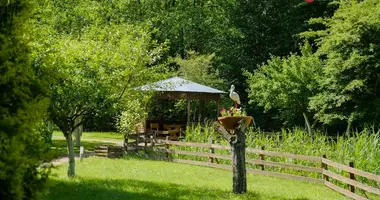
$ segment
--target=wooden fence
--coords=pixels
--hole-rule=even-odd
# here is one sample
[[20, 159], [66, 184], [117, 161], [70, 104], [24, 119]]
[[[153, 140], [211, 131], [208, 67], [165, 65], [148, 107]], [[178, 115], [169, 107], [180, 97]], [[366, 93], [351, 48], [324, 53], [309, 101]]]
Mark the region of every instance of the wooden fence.
[[123, 153], [123, 148], [119, 146], [95, 146], [94, 148], [95, 154], [96, 156], [112, 158], [117, 158], [122, 156], [124, 152]]
[[[271, 176], [309, 182], [322, 184], [350, 198], [360, 200], [369, 199], [364, 191], [378, 195], [380, 195], [380, 189], [367, 185], [356, 180], [356, 177], [360, 176], [380, 183], [380, 176], [363, 171], [355, 168], [351, 161], [349, 166], [343, 165], [327, 159], [325, 155], [321, 157], [301, 155], [295, 154], [271, 151], [264, 150], [264, 146], [260, 149], [256, 149], [246, 148], [246, 154], [256, 154], [261, 159], [246, 159], [246, 163], [260, 166], [259, 169], [255, 169], [247, 168], [247, 173]], [[132, 150], [136, 151], [141, 150], [150, 150], [163, 153], [163, 157], [154, 157], [160, 159], [180, 163], [191, 164], [229, 170], [232, 170], [232, 166], [228, 165], [215, 163], [216, 159], [232, 160], [231, 155], [223, 155], [215, 153], [215, 149], [231, 150], [230, 146], [215, 144], [211, 141], [208, 143], [196, 143], [188, 142], [170, 141], [168, 136], [165, 140], [154, 139], [151, 135], [150, 138], [146, 137], [142, 139], [135, 136], [135, 142], [126, 144], [127, 150]], [[318, 173], [321, 178], [317, 178], [295, 175], [286, 173], [269, 171], [265, 170], [265, 166], [272, 167], [276, 167], [300, 171]], [[266, 156], [273, 157], [278, 157], [309, 161], [320, 167], [314, 167], [302, 165], [269, 161], [265, 160]], [[195, 156], [204, 157], [208, 158], [208, 162], [173, 158], [171, 154]], [[199, 152], [171, 149], [170, 146], [175, 146], [196, 147], [207, 148], [209, 152]], [[349, 177], [345, 177], [329, 170], [329, 166], [339, 170], [346, 171]], [[331, 182], [330, 178], [338, 181], [349, 186], [349, 191]], [[355, 188], [361, 189], [366, 197], [361, 196], [355, 192]]]

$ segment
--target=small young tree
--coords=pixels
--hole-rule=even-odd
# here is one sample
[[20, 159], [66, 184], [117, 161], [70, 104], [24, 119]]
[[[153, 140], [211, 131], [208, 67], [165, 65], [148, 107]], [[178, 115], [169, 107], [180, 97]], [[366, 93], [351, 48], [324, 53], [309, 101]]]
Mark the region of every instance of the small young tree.
[[291, 120], [298, 116], [303, 115], [309, 134], [312, 135], [309, 118], [314, 114], [309, 112], [309, 99], [318, 93], [318, 79], [322, 71], [323, 64], [319, 58], [311, 52], [311, 47], [307, 44], [303, 47], [301, 56], [293, 55], [285, 58], [273, 57], [269, 60], [267, 65], [262, 66], [252, 74], [247, 72], [246, 74], [248, 78], [250, 103], [256, 103], [260, 106], [264, 107], [265, 111], [272, 109], [278, 109], [281, 113], [281, 117], [285, 120]]

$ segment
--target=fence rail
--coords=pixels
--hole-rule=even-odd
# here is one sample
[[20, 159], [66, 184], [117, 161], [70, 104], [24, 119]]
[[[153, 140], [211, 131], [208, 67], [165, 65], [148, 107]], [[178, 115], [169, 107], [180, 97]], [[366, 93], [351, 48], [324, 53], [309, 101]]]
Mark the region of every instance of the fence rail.
[[[354, 168], [352, 163], [348, 166], [327, 159], [325, 155], [321, 157], [271, 151], [264, 150], [264, 146], [260, 149], [246, 148], [246, 154], [258, 154], [260, 159], [246, 159], [246, 163], [254, 165], [261, 166], [261, 170], [247, 168], [247, 173], [271, 176], [309, 182], [323, 184], [333, 190], [353, 199], [360, 200], [368, 199], [368, 197], [361, 196], [355, 192], [355, 188], [377, 195], [380, 195], [380, 189], [363, 183], [356, 180], [357, 175], [380, 183], [380, 176]], [[188, 142], [170, 141], [168, 137], [164, 140], [156, 139], [152, 137], [142, 139], [134, 135], [132, 139], [136, 141], [126, 145], [126, 149], [138, 150], [143, 149], [147, 150], [148, 149], [158, 152], [165, 153], [164, 157], [160, 157], [160, 159], [179, 163], [191, 164], [216, 168], [228, 170], [232, 170], [232, 166], [223, 164], [215, 163], [216, 159], [232, 160], [231, 155], [223, 155], [215, 153], [214, 149], [231, 150], [231, 147], [217, 144], [214, 144], [212, 140], [207, 143], [198, 143]], [[320, 174], [320, 178], [315, 178], [265, 170], [265, 166], [282, 168]], [[316, 166], [322, 166], [320, 167], [314, 167], [297, 164], [284, 163], [265, 160], [265, 156], [276, 157], [280, 157], [301, 160], [305, 160], [310, 162], [314, 162]], [[209, 158], [209, 162], [172, 158], [171, 154], [205, 157]], [[176, 146], [197, 147], [210, 149], [206, 152], [199, 152], [170, 149], [171, 145]], [[347, 172], [350, 177], [345, 177], [328, 170], [331, 167]], [[338, 181], [347, 185], [350, 190], [345, 189], [330, 182], [330, 178]], [[138, 144], [142, 141], [142, 145]]]
[[323, 163], [336, 168], [339, 169], [364, 177], [375, 181], [380, 182], [380, 176], [367, 172], [354, 168], [340, 164], [330, 160], [323, 158], [322, 159], [322, 163]]
[[293, 164], [283, 163], [273, 162], [269, 161], [265, 161], [257, 159], [247, 159], [246, 162], [247, 163], [255, 164], [260, 165], [276, 167], [291, 169], [304, 171], [311, 172], [322, 173], [323, 170], [321, 168], [306, 166]]

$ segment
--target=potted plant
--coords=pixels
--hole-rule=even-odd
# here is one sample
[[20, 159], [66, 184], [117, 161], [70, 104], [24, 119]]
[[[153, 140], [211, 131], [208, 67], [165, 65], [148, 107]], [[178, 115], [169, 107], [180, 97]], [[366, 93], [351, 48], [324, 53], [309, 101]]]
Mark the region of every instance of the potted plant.
[[228, 110], [227, 111], [224, 107], [219, 113], [221, 114], [221, 117], [218, 117], [218, 121], [221, 123], [224, 128], [229, 129], [234, 129], [239, 125], [238, 122], [242, 120], [246, 121], [245, 122], [245, 126], [248, 127], [251, 122], [253, 118], [254, 117], [248, 116], [246, 116], [246, 113], [240, 108], [233, 107]]

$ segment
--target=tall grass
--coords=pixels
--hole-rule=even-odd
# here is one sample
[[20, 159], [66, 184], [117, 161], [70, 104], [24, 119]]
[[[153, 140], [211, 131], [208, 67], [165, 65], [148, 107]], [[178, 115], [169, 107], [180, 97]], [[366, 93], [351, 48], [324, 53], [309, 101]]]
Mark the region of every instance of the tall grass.
[[[319, 132], [315, 132], [313, 137], [310, 137], [306, 131], [300, 128], [295, 128], [291, 130], [285, 129], [279, 132], [265, 133], [259, 130], [250, 129], [247, 131], [246, 138], [247, 147], [260, 149], [263, 145], [267, 151], [268, 150], [306, 155], [320, 156], [325, 155], [329, 159], [339, 163], [348, 165], [350, 161], [354, 162], [356, 168], [375, 174], [380, 175], [380, 133], [372, 129], [365, 129], [361, 131], [354, 132], [354, 134], [349, 136], [345, 135], [341, 135], [334, 137], [327, 136], [323, 133]], [[207, 143], [211, 137], [217, 144], [228, 145], [228, 142], [222, 138], [219, 134], [215, 132], [212, 125], [195, 125], [186, 128], [186, 141], [192, 142]], [[320, 163], [311, 162], [277, 157], [267, 157], [266, 159], [272, 161], [306, 165], [316, 167], [320, 167]], [[321, 176], [315, 173], [301, 172], [272, 167], [268, 167], [268, 170], [275, 171], [279, 171], [289, 173], [314, 177]], [[209, 149], [196, 148], [178, 147], [184, 150], [201, 151], [207, 152]], [[360, 180], [376, 187], [380, 187], [380, 183], [378, 183], [361, 178]], [[230, 154], [230, 152], [225, 150], [214, 150], [219, 154]], [[247, 155], [247, 158], [257, 158], [257, 155]], [[206, 161], [208, 158], [197, 158], [195, 157], [190, 159], [196, 159]], [[224, 164], [229, 164], [231, 161], [220, 161]], [[344, 173], [335, 169], [329, 169], [342, 174]], [[259, 166], [252, 166], [253, 169]]]

